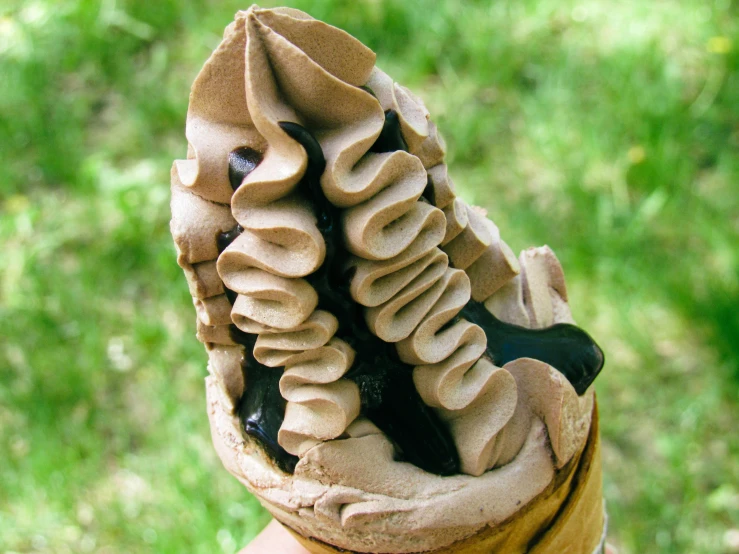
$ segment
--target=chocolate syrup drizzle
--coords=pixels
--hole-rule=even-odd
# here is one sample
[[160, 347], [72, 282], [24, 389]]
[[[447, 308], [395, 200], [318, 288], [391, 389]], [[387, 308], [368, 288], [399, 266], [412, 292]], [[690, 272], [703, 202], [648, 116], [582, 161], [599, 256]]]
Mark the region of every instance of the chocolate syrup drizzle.
[[511, 361], [521, 358], [530, 358], [541, 361], [559, 370], [573, 386], [579, 396], [584, 394], [604, 366], [604, 355], [601, 349], [585, 331], [572, 324], [561, 323], [542, 329], [530, 329], [503, 322], [490, 313], [482, 303], [470, 300], [460, 313], [461, 317], [481, 327], [485, 332], [487, 340], [486, 354], [496, 366], [501, 367]]
[[242, 183], [244, 178], [260, 164], [263, 158], [262, 153], [247, 147], [240, 147], [229, 153], [229, 179], [231, 186], [234, 191], [238, 189]]
[[[305, 148], [309, 160], [308, 167], [299, 187], [312, 206], [317, 219], [317, 225], [326, 243], [326, 256], [321, 268], [306, 278], [319, 295], [319, 308], [328, 311], [338, 318], [339, 326], [336, 336], [349, 344], [356, 352], [354, 364], [346, 376], [359, 386], [362, 405], [362, 415], [368, 418], [396, 444], [398, 459], [412, 463], [427, 471], [441, 475], [451, 475], [459, 472], [459, 460], [451, 433], [433, 410], [424, 403], [415, 388], [412, 377], [413, 367], [400, 361], [394, 345], [385, 342], [371, 333], [366, 324], [361, 306], [352, 299], [349, 290], [351, 274], [344, 269], [349, 254], [344, 245], [340, 210], [325, 199], [320, 186], [320, 177], [325, 167], [325, 161], [321, 147], [311, 133], [301, 126], [290, 122], [281, 122], [280, 127]], [[383, 132], [378, 139], [382, 144], [373, 147], [375, 152], [388, 151], [403, 140], [398, 127], [390, 132]], [[386, 112], [386, 125], [397, 126], [397, 114]]]
[[[383, 341], [369, 331], [360, 306], [351, 297], [349, 290], [351, 272], [345, 270], [345, 262], [349, 255], [344, 244], [340, 211], [325, 198], [319, 185], [326, 163], [320, 144], [307, 129], [293, 122], [280, 122], [280, 128], [303, 146], [308, 157], [307, 169], [296, 190], [312, 207], [326, 245], [326, 259], [318, 270], [306, 278], [320, 297], [318, 308], [331, 312], [340, 322], [336, 335], [353, 347], [356, 353], [355, 363], [345, 376], [359, 385], [363, 416], [368, 418], [395, 443], [398, 460], [409, 462], [429, 472], [441, 475], [452, 475], [459, 472], [459, 458], [452, 436], [443, 421], [423, 402], [415, 388], [412, 377], [413, 367], [400, 361], [394, 345]], [[603, 353], [589, 335], [574, 325], [560, 324], [544, 329], [529, 329], [499, 321], [481, 303], [470, 300], [455, 320], [462, 317], [478, 325], [485, 331], [487, 339], [486, 355], [498, 366], [519, 358], [528, 357], [548, 363], [563, 373], [579, 394], [583, 394], [604, 366]], [[232, 324], [231, 339], [245, 347], [244, 371], [247, 388], [237, 408], [245, 432], [261, 443], [280, 468], [289, 473], [293, 472], [298, 458], [286, 452], [277, 442], [277, 434], [284, 418], [286, 402], [279, 392], [280, 369], [264, 366], [253, 357], [253, 349], [258, 335], [245, 333]], [[382, 132], [370, 151], [378, 153], [408, 149], [401, 133], [398, 115], [394, 110], [387, 110]], [[262, 159], [261, 154], [245, 147], [234, 150], [229, 157], [229, 177], [235, 190]], [[216, 237], [220, 253], [244, 230], [238, 224], [235, 228]], [[432, 187], [428, 186], [424, 196], [433, 202]], [[225, 290], [232, 304], [237, 296], [233, 291]]]

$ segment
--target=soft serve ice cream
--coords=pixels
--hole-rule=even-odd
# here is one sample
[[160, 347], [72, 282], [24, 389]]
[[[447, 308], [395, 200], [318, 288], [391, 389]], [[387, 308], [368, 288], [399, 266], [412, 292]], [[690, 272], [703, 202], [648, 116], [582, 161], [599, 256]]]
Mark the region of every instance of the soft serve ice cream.
[[[594, 404], [591, 383], [603, 366], [603, 354], [590, 337], [572, 323], [562, 269], [549, 247], [529, 249], [516, 258], [493, 223], [458, 197], [444, 161], [445, 146], [422, 101], [375, 67], [375, 54], [347, 33], [292, 9], [261, 10], [255, 6], [239, 14], [193, 84], [187, 120], [188, 157], [173, 164], [172, 175], [172, 233], [196, 308], [198, 337], [209, 351], [208, 406], [214, 443], [226, 467], [282, 522], [301, 535], [358, 552], [417, 552], [443, 548], [514, 519], [536, 498], [553, 497], [577, 465], [590, 434]], [[602, 509], [592, 524], [602, 529]]]

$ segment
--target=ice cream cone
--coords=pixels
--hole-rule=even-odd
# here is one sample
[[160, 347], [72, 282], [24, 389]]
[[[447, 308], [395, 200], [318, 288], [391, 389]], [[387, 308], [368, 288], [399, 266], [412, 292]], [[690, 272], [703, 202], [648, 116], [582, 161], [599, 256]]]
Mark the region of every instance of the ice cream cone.
[[592, 385], [605, 360], [594, 339], [573, 323], [562, 268], [549, 247], [529, 248], [517, 258], [492, 220], [457, 196], [444, 159], [445, 146], [422, 101], [375, 66], [375, 53], [347, 33], [290, 8], [264, 9], [254, 6], [238, 14], [193, 85], [186, 127], [188, 158], [175, 161], [172, 173], [172, 234], [196, 307], [198, 335], [209, 353], [208, 405], [214, 444], [224, 464], [311, 552], [388, 553], [553, 553], [592, 554], [598, 551], [604, 528], [597, 424]]
[[[595, 406], [590, 434], [583, 451], [558, 472], [550, 487], [533, 500], [505, 523], [491, 527], [487, 527], [473, 536], [444, 548], [428, 552], [437, 554], [599, 554], [604, 546], [605, 513], [603, 507], [601, 460], [597, 408]], [[304, 537], [288, 527], [293, 536], [312, 554], [345, 554], [353, 552], [338, 548], [312, 538]]]

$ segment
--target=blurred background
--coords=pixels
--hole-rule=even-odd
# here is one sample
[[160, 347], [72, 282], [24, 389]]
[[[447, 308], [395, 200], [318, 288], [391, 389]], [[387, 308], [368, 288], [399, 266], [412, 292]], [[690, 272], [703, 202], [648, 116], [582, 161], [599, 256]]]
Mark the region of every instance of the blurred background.
[[[623, 553], [739, 553], [739, 6], [733, 0], [443, 0], [284, 1], [351, 32], [378, 53], [378, 66], [423, 97], [448, 142], [451, 171], [463, 197], [486, 208], [514, 250], [547, 243], [556, 250], [566, 270], [574, 316], [607, 351], [607, 366], [597, 382], [604, 442], [605, 488], [611, 520], [610, 537]], [[173, 158], [186, 156], [184, 128], [189, 86], [241, 3], [233, 0], [1, 0], [0, 13], [0, 552], [233, 553], [249, 541], [269, 519], [254, 500], [222, 467], [211, 447], [204, 401], [205, 352], [194, 336], [195, 315], [169, 234], [169, 169]]]

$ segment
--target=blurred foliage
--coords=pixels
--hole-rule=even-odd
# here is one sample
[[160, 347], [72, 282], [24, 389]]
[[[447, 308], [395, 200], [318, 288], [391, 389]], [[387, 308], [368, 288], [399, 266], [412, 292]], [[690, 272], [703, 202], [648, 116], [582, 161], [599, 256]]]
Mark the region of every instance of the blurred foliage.
[[[641, 1], [569, 0], [405, 0], [298, 0], [288, 3], [347, 30], [378, 52], [378, 65], [422, 96], [448, 141], [451, 170], [462, 194], [485, 208], [514, 248], [547, 242], [557, 251], [567, 271], [575, 317], [600, 341], [610, 359], [597, 384], [603, 417], [605, 480], [613, 541], [626, 553], [738, 552], [731, 542], [739, 527], [739, 315], [739, 18], [734, 0]], [[185, 156], [184, 121], [190, 84], [240, 4], [234, 1], [6, 0], [0, 7], [0, 449], [0, 550], [8, 552], [235, 552], [268, 520], [257, 504], [221, 467], [210, 445], [203, 398], [205, 355], [194, 337], [194, 315], [168, 233], [168, 173], [172, 158]]]

